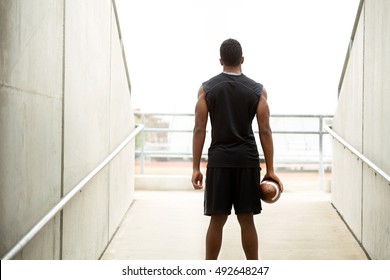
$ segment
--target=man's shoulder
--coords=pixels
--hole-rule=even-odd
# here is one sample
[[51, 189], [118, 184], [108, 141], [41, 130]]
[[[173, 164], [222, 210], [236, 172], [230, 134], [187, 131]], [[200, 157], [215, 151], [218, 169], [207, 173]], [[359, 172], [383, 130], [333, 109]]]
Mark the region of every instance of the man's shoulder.
[[251, 78], [243, 74], [242, 77], [244, 79], [251, 83], [256, 84], [262, 85], [262, 84]]
[[245, 75], [242, 75], [243, 82], [249, 86], [257, 95], [261, 95], [263, 87], [264, 86], [260, 83], [250, 78]]
[[207, 93], [209, 89], [213, 87], [215, 85], [219, 83], [224, 81], [225, 79], [225, 78], [223, 74], [224, 73], [220, 73], [220, 74], [214, 76], [208, 80], [202, 83], [204, 89], [206, 93]]

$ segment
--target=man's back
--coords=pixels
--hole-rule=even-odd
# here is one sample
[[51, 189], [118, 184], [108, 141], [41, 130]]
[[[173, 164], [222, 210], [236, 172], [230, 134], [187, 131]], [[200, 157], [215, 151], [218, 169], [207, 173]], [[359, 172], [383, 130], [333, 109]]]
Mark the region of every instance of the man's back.
[[202, 84], [206, 94], [206, 99], [212, 127], [212, 142], [209, 151], [208, 167], [258, 167], [259, 161], [259, 157], [254, 136], [252, 129], [252, 121], [256, 113], [257, 106], [262, 92], [262, 85], [250, 79], [243, 74], [237, 75], [225, 73], [221, 73]]

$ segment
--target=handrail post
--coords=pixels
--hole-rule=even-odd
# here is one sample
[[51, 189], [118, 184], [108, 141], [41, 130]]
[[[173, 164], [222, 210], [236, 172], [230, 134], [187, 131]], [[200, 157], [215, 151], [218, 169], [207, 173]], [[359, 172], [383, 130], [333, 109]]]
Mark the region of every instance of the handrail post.
[[323, 116], [319, 116], [319, 168], [320, 186], [320, 190], [324, 190], [324, 171], [323, 152]]
[[[144, 155], [145, 137], [145, 133], [143, 129], [141, 132], [141, 148], [140, 165], [140, 172], [143, 176], [144, 172]], [[144, 127], [145, 125], [145, 114], [143, 113], [141, 113], [141, 123]]]

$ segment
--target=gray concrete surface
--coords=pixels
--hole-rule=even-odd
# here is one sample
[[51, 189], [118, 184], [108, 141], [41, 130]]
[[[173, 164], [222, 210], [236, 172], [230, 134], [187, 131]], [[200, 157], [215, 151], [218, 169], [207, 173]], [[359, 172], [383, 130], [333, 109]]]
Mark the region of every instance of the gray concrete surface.
[[[30, 1], [1, 1], [0, 8], [0, 169], [0, 256], [4, 253], [54, 205], [61, 195], [62, 95], [62, 56], [63, 6], [61, 1], [41, 1], [34, 3]], [[58, 258], [59, 246], [57, 241], [60, 237], [58, 220], [54, 218], [18, 258], [41, 258], [45, 259]]]
[[[0, 5], [0, 209], [2, 216], [0, 220], [0, 256], [4, 254], [66, 193], [99, 164], [134, 128], [134, 119], [114, 11], [110, 0], [67, 1], [59, 0], [40, 0], [35, 2], [22, 0], [3, 0]], [[129, 146], [91, 181], [64, 209], [62, 215], [58, 215], [14, 258], [19, 259], [95, 259], [99, 258], [132, 201], [134, 189], [134, 143]]]
[[[135, 260], [174, 260], [204, 259], [204, 240], [209, 218], [203, 215], [203, 191], [136, 191], [135, 200], [131, 208], [102, 257], [105, 260], [111, 259], [116, 260], [130, 259]], [[275, 204], [263, 204], [263, 212], [255, 218], [259, 237], [260, 259], [283, 260], [350, 260], [367, 259], [364, 252], [330, 203], [330, 194], [322, 191], [296, 190], [290, 190], [284, 193], [279, 201]], [[231, 214], [225, 227], [220, 259], [245, 259], [241, 248], [239, 227], [235, 215]]]
[[[390, 73], [390, 1], [384, 0], [366, 0], [361, 2], [362, 6], [361, 16], [357, 17], [358, 23], [346, 71], [346, 75], [341, 88], [337, 109], [333, 121], [333, 129], [355, 148], [363, 154], [386, 173], [390, 175], [390, 162], [388, 158], [390, 151], [390, 146], [387, 141], [390, 137], [388, 121], [390, 117], [390, 94], [390, 81], [387, 77]], [[333, 145], [333, 184], [332, 201], [372, 259], [390, 259], [390, 187], [389, 183], [373, 170], [340, 144], [334, 140]]]

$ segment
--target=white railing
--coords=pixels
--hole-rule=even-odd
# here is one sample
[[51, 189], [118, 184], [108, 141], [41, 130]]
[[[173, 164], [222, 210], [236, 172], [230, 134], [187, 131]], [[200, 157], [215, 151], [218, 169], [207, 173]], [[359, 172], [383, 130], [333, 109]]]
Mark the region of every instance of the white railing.
[[[318, 164], [318, 169], [320, 180], [320, 189], [323, 189], [324, 185], [325, 163], [330, 164], [330, 152], [325, 160], [324, 153], [324, 135], [329, 134], [322, 128], [332, 120], [333, 115], [271, 115], [271, 123], [277, 119], [283, 119], [287, 122], [292, 119], [300, 121], [311, 119], [313, 120], [312, 128], [298, 130], [288, 126], [280, 129], [277, 125], [273, 131], [273, 135], [289, 135], [293, 136], [300, 135], [303, 137], [308, 136], [318, 136], [317, 144], [313, 143], [316, 147], [316, 151], [312, 152], [310, 161], [299, 153], [299, 149], [295, 149], [295, 154], [291, 151], [284, 152], [283, 158], [275, 158], [275, 162], [286, 164], [300, 163], [305, 164], [311, 163]], [[192, 159], [192, 154], [191, 149], [179, 150], [176, 144], [171, 144], [171, 148], [166, 147], [169, 143], [160, 144], [163, 148], [159, 150], [147, 147], [146, 134], [158, 133], [173, 134], [186, 133], [190, 136], [183, 142], [191, 143], [192, 128], [193, 124], [188, 120], [185, 125], [178, 128], [174, 125], [164, 128], [148, 125], [147, 118], [151, 119], [164, 118], [168, 119], [174, 117], [193, 118], [195, 114], [189, 113], [147, 113], [137, 112], [134, 114], [138, 117], [138, 121], [145, 126], [144, 130], [140, 133], [136, 152], [140, 165], [140, 175], [144, 174], [145, 170], [145, 161], [148, 157], [161, 158], [167, 159], [180, 157], [188, 160]], [[203, 152], [202, 157], [207, 159], [207, 153]], [[285, 148], [280, 146], [276, 148], [276, 155], [280, 148]], [[258, 132], [254, 127], [254, 132], [257, 138]], [[207, 131], [206, 142], [209, 135], [209, 131]], [[274, 142], [279, 139], [274, 138]], [[191, 146], [189, 143], [187, 146]]]

